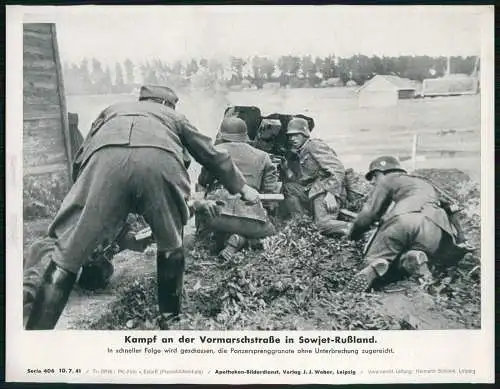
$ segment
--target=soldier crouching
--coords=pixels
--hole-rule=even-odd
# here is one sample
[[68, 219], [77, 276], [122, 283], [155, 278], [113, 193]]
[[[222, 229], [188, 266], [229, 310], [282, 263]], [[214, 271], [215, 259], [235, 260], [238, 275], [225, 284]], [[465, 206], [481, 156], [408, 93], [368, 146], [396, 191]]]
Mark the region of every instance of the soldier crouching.
[[247, 185], [244, 178], [234, 165], [229, 154], [214, 149], [210, 138], [203, 135], [183, 116], [174, 110], [179, 97], [169, 88], [160, 86], [143, 86], [140, 92], [139, 101], [114, 104], [100, 113], [76, 156], [74, 164], [74, 183], [49, 228], [48, 237], [55, 239], [55, 245], [45, 270], [38, 283], [30, 312], [25, 326], [27, 330], [53, 329], [65, 307], [81, 266], [105, 238], [113, 235], [125, 221], [129, 213], [141, 214], [150, 227], [158, 248], [157, 255], [157, 277], [159, 310], [163, 317], [176, 316], [180, 313], [184, 269], [183, 228], [191, 214], [187, 202], [190, 195], [190, 180], [185, 164], [185, 149], [201, 164], [209, 168], [230, 193], [240, 193], [244, 199], [254, 202], [259, 202], [258, 193]]
[[323, 141], [319, 139], [311, 139], [308, 123], [304, 118], [292, 118], [287, 127], [287, 137], [292, 157], [287, 160], [287, 170], [288, 176], [286, 181], [283, 185], [283, 191], [285, 198], [285, 205], [289, 214], [312, 214], [315, 224], [324, 235], [333, 236], [344, 236], [349, 232], [350, 224], [338, 219], [340, 208], [346, 199], [345, 178], [345, 169], [342, 163], [337, 157], [336, 153]]
[[[270, 156], [265, 152], [250, 145], [246, 123], [240, 118], [229, 116], [224, 119], [216, 137], [215, 148], [230, 155], [234, 163], [244, 176], [248, 185], [263, 194], [279, 192], [279, 187], [277, 171], [271, 160]], [[246, 210], [250, 213], [241, 216], [245, 217], [247, 225], [242, 218], [241, 225], [237, 222], [237, 215], [231, 220], [232, 224], [222, 225], [228, 221], [218, 217], [212, 212], [207, 211], [208, 204], [200, 205], [196, 217], [197, 231], [199, 236], [205, 236], [209, 233], [214, 232], [214, 227], [218, 227], [215, 233], [215, 237], [221, 250], [219, 254], [224, 260], [229, 260], [249, 243], [259, 245], [259, 239], [252, 239], [253, 233], [250, 222], [252, 215], [257, 216], [257, 221], [261, 217], [262, 225], [254, 224], [260, 235], [274, 234], [274, 228], [268, 218], [262, 204], [256, 204], [250, 207], [241, 206], [240, 210]], [[232, 200], [230, 195], [218, 182], [208, 169], [203, 168], [197, 182], [206, 189], [206, 199], [220, 204], [224, 203], [239, 204], [237, 199]], [[221, 230], [228, 231], [221, 234]], [[245, 229], [245, 225], [250, 228]]]
[[395, 157], [385, 156], [376, 159], [370, 164], [366, 179], [374, 183], [374, 188], [353, 224], [349, 237], [353, 240], [358, 240], [378, 221], [379, 227], [368, 246], [364, 258], [365, 267], [353, 279], [348, 286], [348, 290], [355, 292], [364, 292], [370, 289], [374, 281], [383, 277], [394, 267], [412, 276], [428, 281], [432, 277], [428, 266], [429, 261], [442, 260], [446, 256], [458, 256], [455, 260], [463, 258], [465, 251], [457, 245], [457, 230], [450, 221], [446, 212], [440, 205], [438, 193], [430, 183], [420, 178], [407, 174]]

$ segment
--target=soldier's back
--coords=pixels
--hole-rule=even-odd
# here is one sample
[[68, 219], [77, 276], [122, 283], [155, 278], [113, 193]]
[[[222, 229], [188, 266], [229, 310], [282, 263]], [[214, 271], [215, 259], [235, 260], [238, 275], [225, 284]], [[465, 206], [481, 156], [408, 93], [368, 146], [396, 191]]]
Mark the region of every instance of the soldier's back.
[[261, 185], [265, 166], [266, 168], [266, 162], [270, 162], [270, 158], [267, 153], [254, 147], [242, 142], [229, 142], [217, 145], [216, 148], [227, 151], [235, 164], [244, 176], [248, 184], [254, 188], [259, 189]]
[[184, 163], [183, 155], [184, 151], [178, 132], [180, 122], [186, 118], [169, 107], [157, 103], [142, 101], [126, 102], [113, 104], [102, 111], [98, 118], [93, 122], [92, 127], [76, 159], [76, 164], [83, 164], [98, 150], [104, 147], [149, 147], [158, 148], [173, 153], [178, 160]]

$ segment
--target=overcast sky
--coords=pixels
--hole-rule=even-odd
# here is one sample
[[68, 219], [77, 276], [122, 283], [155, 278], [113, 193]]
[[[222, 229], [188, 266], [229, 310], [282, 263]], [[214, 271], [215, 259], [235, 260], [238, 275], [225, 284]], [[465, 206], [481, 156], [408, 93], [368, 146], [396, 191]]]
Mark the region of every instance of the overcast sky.
[[128, 57], [137, 62], [157, 57], [169, 61], [194, 57], [248, 56], [263, 55], [274, 57], [288, 54], [321, 56], [332, 54], [339, 56], [349, 56], [358, 53], [369, 55], [472, 55], [480, 55], [481, 29], [481, 15], [486, 9], [478, 7], [456, 7], [434, 6], [415, 7], [403, 6], [387, 7], [373, 6], [265, 6], [143, 6], [139, 7], [95, 6], [43, 7], [48, 17], [56, 22], [60, 51], [63, 61], [78, 62], [84, 57], [96, 57], [108, 63], [122, 61]]

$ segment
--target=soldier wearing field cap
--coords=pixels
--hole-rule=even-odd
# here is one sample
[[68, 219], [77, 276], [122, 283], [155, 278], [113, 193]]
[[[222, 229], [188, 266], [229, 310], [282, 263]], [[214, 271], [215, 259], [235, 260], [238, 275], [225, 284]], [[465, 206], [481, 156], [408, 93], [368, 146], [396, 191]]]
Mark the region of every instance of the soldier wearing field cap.
[[353, 279], [348, 286], [348, 290], [355, 292], [364, 292], [370, 289], [375, 280], [386, 275], [393, 264], [404, 272], [422, 279], [430, 279], [431, 275], [428, 265], [430, 259], [441, 259], [440, 253], [451, 253], [456, 247], [457, 231], [450, 222], [447, 214], [440, 204], [438, 194], [432, 184], [420, 178], [407, 174], [395, 157], [384, 156], [376, 159], [371, 163], [365, 178], [373, 182], [374, 188], [354, 222], [349, 237], [353, 240], [359, 240], [377, 221], [379, 225], [378, 230], [367, 247], [364, 260], [365, 266]]
[[[216, 149], [229, 153], [232, 159], [244, 176], [248, 185], [254, 188], [260, 193], [279, 193], [279, 187], [277, 171], [270, 158], [269, 154], [250, 145], [250, 141], [246, 123], [242, 119], [232, 116], [228, 116], [222, 121], [220, 129], [216, 137], [215, 145]], [[208, 197], [213, 199], [217, 199], [225, 194], [226, 189], [220, 189], [216, 178], [207, 168], [203, 168], [197, 181], [201, 186], [206, 188]], [[235, 253], [239, 251], [246, 245], [248, 241], [247, 237], [237, 234], [231, 234], [225, 241], [225, 245], [219, 255], [226, 260], [230, 260]], [[200, 213], [199, 222], [199, 233], [203, 235], [205, 229], [202, 215]], [[263, 206], [259, 204], [254, 206]]]
[[339, 214], [341, 204], [345, 201], [346, 196], [345, 181], [345, 168], [335, 152], [323, 140], [310, 138], [310, 132], [307, 120], [300, 118], [292, 118], [288, 124], [286, 133], [290, 150], [294, 157], [289, 160], [288, 179], [283, 188], [287, 208], [290, 213], [295, 214], [308, 213], [312, 212], [315, 223], [324, 235], [346, 235], [351, 224], [337, 219]]
[[174, 91], [164, 86], [143, 86], [140, 91], [139, 101], [114, 104], [103, 110], [93, 124], [83, 144], [76, 155], [73, 168], [74, 184], [65, 198], [47, 234], [55, 240], [56, 249], [52, 253], [39, 284], [25, 329], [38, 330], [54, 328], [66, 304], [80, 268], [85, 260], [105, 237], [112, 236], [125, 221], [129, 212], [142, 215], [151, 228], [157, 247], [157, 266], [158, 300], [160, 312], [164, 317], [177, 316], [180, 311], [183, 276], [185, 264], [182, 231], [191, 213], [188, 204], [190, 193], [190, 183], [186, 165], [186, 150], [202, 165], [209, 169], [227, 189], [232, 194], [240, 193], [243, 198], [251, 202], [259, 202], [257, 191], [246, 184], [244, 177], [233, 163], [228, 153], [214, 148], [210, 138], [202, 134], [182, 115], [174, 111], [178, 98]]

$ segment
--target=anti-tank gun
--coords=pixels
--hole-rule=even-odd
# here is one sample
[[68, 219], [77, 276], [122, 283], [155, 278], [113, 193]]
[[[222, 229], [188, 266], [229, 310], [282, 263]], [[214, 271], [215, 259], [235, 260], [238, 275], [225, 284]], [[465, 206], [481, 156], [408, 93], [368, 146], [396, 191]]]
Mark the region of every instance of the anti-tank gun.
[[[286, 129], [290, 120], [295, 117], [304, 119], [308, 122], [310, 131], [314, 131], [315, 123], [314, 119], [302, 114], [289, 114], [275, 113], [263, 116], [260, 109], [254, 106], [233, 106], [226, 109], [224, 117], [231, 116], [235, 116], [245, 121], [248, 131], [248, 135], [253, 146], [268, 153], [279, 174], [279, 180], [282, 184], [288, 181], [292, 176], [291, 172], [295, 163], [294, 154], [290, 152], [287, 143]], [[357, 212], [361, 209], [362, 204], [366, 198], [368, 191], [365, 184], [360, 183], [352, 169], [346, 169], [345, 184], [348, 205], [350, 209]], [[352, 214], [346, 209], [346, 218], [353, 219]]]
[[254, 106], [233, 106], [227, 108], [224, 113], [224, 117], [235, 116], [245, 121], [252, 146], [264, 151], [270, 155], [271, 160], [278, 170], [280, 183], [286, 182], [287, 178], [288, 162], [291, 156], [287, 144], [286, 128], [289, 122], [294, 117], [302, 118], [308, 121], [310, 132], [314, 129], [315, 123], [313, 118], [300, 114], [292, 114], [274, 113], [264, 116], [259, 108]]

